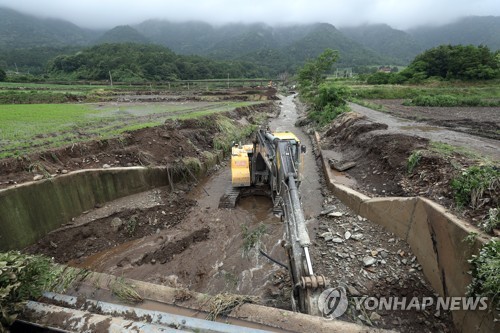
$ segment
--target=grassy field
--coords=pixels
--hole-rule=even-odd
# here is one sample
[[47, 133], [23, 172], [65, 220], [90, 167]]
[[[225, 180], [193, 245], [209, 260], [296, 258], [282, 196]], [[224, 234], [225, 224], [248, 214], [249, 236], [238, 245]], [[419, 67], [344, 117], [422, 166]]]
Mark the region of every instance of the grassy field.
[[354, 81], [339, 81], [339, 83], [349, 86], [352, 91], [353, 98], [364, 99], [411, 99], [420, 96], [438, 96], [443, 95], [461, 97], [471, 97], [488, 100], [489, 99], [500, 99], [500, 90], [498, 87], [498, 82], [487, 84], [461, 83], [447, 83], [443, 82], [433, 83], [418, 86], [414, 85], [372, 85], [360, 84]]
[[183, 102], [130, 104], [122, 105], [115, 103], [87, 104], [38, 104], [0, 105], [0, 158], [22, 155], [40, 149], [45, 149], [93, 139], [103, 139], [118, 136], [125, 131], [160, 125], [168, 118], [191, 118], [217, 112], [229, 111], [239, 107], [255, 104], [255, 102], [232, 102]]

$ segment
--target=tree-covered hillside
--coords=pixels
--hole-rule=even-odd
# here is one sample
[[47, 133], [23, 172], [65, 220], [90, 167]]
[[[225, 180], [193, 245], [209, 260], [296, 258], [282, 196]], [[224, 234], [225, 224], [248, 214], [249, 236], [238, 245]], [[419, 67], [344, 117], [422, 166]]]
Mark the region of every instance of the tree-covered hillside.
[[421, 27], [409, 30], [408, 33], [411, 35], [426, 49], [445, 44], [450, 44], [455, 45], [459, 44], [466, 45], [486, 45], [492, 50], [500, 50], [500, 17], [490, 16], [472, 16], [463, 18], [455, 22], [446, 25], [435, 27]]
[[383, 24], [378, 24], [376, 25], [366, 25], [355, 27], [343, 28], [339, 30], [348, 37], [360, 44], [373, 50], [388, 59], [392, 59], [392, 64], [408, 64], [416, 55], [424, 50], [423, 46], [418, 42], [409, 34], [403, 31], [394, 29], [387, 25]]
[[72, 55], [59, 56], [49, 62], [47, 73], [51, 78], [74, 80], [108, 80], [110, 73], [115, 81], [130, 82], [173, 80], [204, 79], [226, 78], [228, 74], [232, 77], [261, 77], [265, 72], [256, 65], [242, 62], [227, 62], [211, 60], [197, 56], [188, 56], [178, 55], [163, 46], [126, 43], [124, 44], [103, 44], [89, 48]]
[[76, 46], [85, 45], [95, 36], [96, 32], [83, 29], [67, 21], [52, 19], [42, 19], [20, 13], [16, 11], [6, 8], [0, 7], [0, 50], [6, 50], [36, 47], [49, 47]]
[[127, 25], [123, 26], [118, 26], [106, 32], [96, 40], [95, 44], [116, 43], [129, 43], [146, 44], [151, 42], [145, 36], [140, 33], [135, 29]]

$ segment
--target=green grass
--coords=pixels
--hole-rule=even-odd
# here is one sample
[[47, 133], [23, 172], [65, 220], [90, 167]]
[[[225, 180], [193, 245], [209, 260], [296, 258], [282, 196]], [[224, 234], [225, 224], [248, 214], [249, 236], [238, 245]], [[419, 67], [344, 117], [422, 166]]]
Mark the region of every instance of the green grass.
[[455, 146], [442, 142], [432, 141], [429, 145], [428, 149], [433, 152], [437, 153], [442, 156], [449, 157], [453, 155], [458, 154], [462, 155], [471, 159], [483, 162], [490, 162], [484, 157], [479, 155], [478, 153], [474, 152], [467, 148], [462, 146]]
[[422, 96], [417, 96], [410, 100], [405, 101], [402, 105], [411, 106], [416, 106], [439, 107], [473, 107], [477, 106], [484, 107], [496, 107], [500, 106], [500, 100], [485, 100], [478, 97], [474, 97], [468, 96], [466, 97], [450, 95], [437, 95], [433, 96], [425, 95], [420, 95]]
[[474, 166], [470, 167], [453, 179], [451, 186], [454, 191], [455, 201], [459, 207], [469, 206], [474, 209], [478, 208], [484, 204], [483, 200], [493, 201], [492, 205], [498, 204], [498, 198], [500, 191], [500, 170], [496, 167], [485, 165], [487, 166]]
[[432, 96], [441, 95], [448, 95], [462, 97], [473, 97], [481, 99], [496, 99], [500, 98], [500, 89], [495, 85], [475, 85], [471, 84], [467, 85], [461, 84], [443, 84], [439, 85], [422, 85], [418, 86], [410, 85], [350, 85], [352, 92], [352, 97], [359, 99], [412, 99], [422, 95]]
[[213, 113], [230, 111], [236, 108], [256, 104], [256, 102], [188, 102], [186, 103], [168, 103], [119, 106], [108, 104], [104, 106], [97, 104], [32, 104], [0, 105], [0, 158], [10, 157], [25, 154], [41, 147], [46, 148], [51, 148], [92, 139], [104, 139], [119, 136], [122, 132], [160, 125], [167, 119], [172, 118], [184, 119], [189, 118], [194, 118]]
[[63, 293], [76, 281], [85, 277], [88, 273], [88, 271], [55, 265], [53, 259], [39, 255], [28, 255], [13, 251], [9, 252], [0, 252], [0, 332], [4, 332], [5, 329], [13, 323], [17, 315], [24, 309], [24, 303], [28, 300], [35, 300], [41, 296], [44, 291], [51, 291]]

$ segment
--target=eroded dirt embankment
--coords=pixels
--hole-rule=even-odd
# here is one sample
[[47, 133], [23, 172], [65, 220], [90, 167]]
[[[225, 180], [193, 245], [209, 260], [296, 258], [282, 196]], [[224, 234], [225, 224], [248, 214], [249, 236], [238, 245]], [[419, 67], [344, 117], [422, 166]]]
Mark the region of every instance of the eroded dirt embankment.
[[39, 179], [53, 177], [77, 170], [97, 168], [141, 166], [170, 165], [180, 162], [184, 159], [193, 157], [203, 162], [207, 157], [206, 153], [214, 150], [214, 138], [223, 137], [224, 133], [219, 120], [224, 117], [236, 127], [240, 127], [258, 123], [261, 116], [273, 111], [273, 103], [268, 102], [251, 106], [238, 108], [233, 111], [222, 114], [214, 114], [194, 119], [180, 120], [167, 120], [164, 125], [127, 132], [117, 138], [102, 140], [95, 140], [73, 144], [65, 147], [43, 151], [20, 157], [0, 160], [0, 189], [10, 186], [33, 180], [37, 175]]
[[[465, 217], [470, 221], [477, 223], [484, 220], [487, 216], [489, 209], [497, 207], [499, 203], [499, 192], [485, 190], [481, 207], [474, 209], [468, 207], [459, 211], [455, 209], [454, 194], [451, 184], [453, 179], [469, 166], [475, 165], [479, 162], [456, 151], [451, 151], [444, 153], [437, 151], [431, 147], [431, 141], [407, 130], [403, 131], [389, 130], [387, 123], [379, 122], [355, 112], [350, 112], [338, 117], [321, 136], [321, 145], [325, 156], [331, 159], [332, 169], [351, 163], [355, 166], [344, 172], [347, 176], [355, 180], [355, 188], [371, 196], [424, 196], [454, 210], [457, 215]], [[418, 151], [413, 169], [409, 169], [409, 161], [411, 155]]]

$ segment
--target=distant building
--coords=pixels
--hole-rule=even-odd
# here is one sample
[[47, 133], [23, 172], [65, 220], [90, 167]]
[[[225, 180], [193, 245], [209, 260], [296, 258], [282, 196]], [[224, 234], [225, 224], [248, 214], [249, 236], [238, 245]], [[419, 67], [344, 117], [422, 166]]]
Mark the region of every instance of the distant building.
[[378, 68], [378, 72], [389, 73], [391, 73], [392, 69], [390, 66], [381, 66]]

